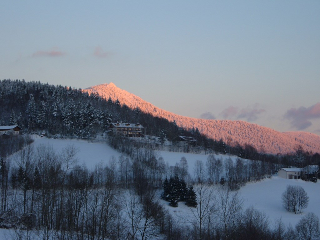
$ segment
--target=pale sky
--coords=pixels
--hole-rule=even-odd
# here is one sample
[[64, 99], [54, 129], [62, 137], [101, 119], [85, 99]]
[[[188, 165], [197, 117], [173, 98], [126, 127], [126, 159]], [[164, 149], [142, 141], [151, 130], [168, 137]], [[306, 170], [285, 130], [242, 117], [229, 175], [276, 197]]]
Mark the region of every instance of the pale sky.
[[293, 131], [300, 130], [320, 134], [320, 1], [316, 0], [220, 1], [210, 0], [191, 1], [187, 0], [173, 1], [115, 1], [99, 0], [91, 1], [0, 1], [0, 79], [22, 79], [52, 84], [84, 88], [100, 84], [113, 82], [117, 86], [138, 96], [161, 108], [187, 117], [243, 120], [282, 131]]

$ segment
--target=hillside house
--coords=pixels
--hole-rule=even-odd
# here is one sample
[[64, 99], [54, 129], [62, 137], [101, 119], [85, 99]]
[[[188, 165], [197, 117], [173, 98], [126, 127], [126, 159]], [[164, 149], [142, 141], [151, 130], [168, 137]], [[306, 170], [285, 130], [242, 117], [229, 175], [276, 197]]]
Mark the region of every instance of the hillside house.
[[197, 141], [193, 137], [183, 136], [179, 136], [173, 140], [177, 142], [179, 146], [183, 147], [184, 146], [195, 146]]
[[278, 172], [278, 176], [283, 178], [290, 179], [300, 179], [301, 177], [302, 168], [281, 168]]
[[116, 122], [118, 123], [111, 123], [110, 127], [113, 131], [115, 134], [119, 134], [128, 137], [142, 137], [144, 134], [144, 128], [141, 124], [137, 123], [138, 124], [130, 123], [122, 123]]
[[19, 135], [21, 128], [17, 125], [12, 125], [10, 126], [0, 126], [0, 136], [4, 137], [7, 136], [14, 136]]

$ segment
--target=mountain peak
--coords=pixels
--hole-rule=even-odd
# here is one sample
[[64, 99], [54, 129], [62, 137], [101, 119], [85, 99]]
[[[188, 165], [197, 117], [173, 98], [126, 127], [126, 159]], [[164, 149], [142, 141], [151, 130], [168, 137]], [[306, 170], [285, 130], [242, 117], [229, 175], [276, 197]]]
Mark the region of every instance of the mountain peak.
[[112, 88], [118, 87], [112, 82], [108, 83], [110, 84], [106, 84], [110, 87], [114, 87]]
[[290, 153], [295, 152], [297, 146], [301, 145], [305, 151], [316, 152], [320, 152], [320, 137], [316, 135], [313, 136], [302, 133], [282, 133], [269, 128], [242, 121], [222, 120], [211, 120], [199, 119], [181, 116], [159, 108], [135, 95], [117, 87], [112, 83], [94, 86], [85, 90], [84, 91], [90, 94], [97, 94], [106, 99], [110, 99], [114, 101], [118, 100], [121, 105], [125, 105], [132, 109], [138, 108], [143, 112], [150, 114], [156, 117], [164, 118], [171, 122], [175, 121], [178, 126], [187, 129], [198, 129], [200, 132], [208, 137], [218, 141], [221, 139], [228, 144], [235, 145], [240, 144], [241, 146], [250, 145], [256, 148], [258, 152], [262, 152], [275, 154], [280, 153]]

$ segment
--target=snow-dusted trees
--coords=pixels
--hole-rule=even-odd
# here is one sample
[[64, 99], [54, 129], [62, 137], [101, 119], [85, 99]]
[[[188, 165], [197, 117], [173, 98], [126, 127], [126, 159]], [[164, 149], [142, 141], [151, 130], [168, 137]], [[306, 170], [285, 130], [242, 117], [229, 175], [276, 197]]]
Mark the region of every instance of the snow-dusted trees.
[[23, 192], [23, 212], [26, 213], [28, 209], [27, 206], [27, 191], [31, 189], [31, 182], [33, 171], [34, 164], [33, 159], [33, 148], [29, 145], [20, 152], [20, 155], [18, 160], [17, 161], [18, 166], [18, 171], [17, 178], [18, 186]]
[[308, 213], [307, 215], [300, 220], [296, 226], [296, 230], [298, 234], [298, 239], [301, 240], [309, 240], [318, 239], [320, 236], [320, 231], [319, 218], [313, 213]]
[[232, 234], [233, 236], [236, 231], [236, 227], [240, 224], [241, 219], [241, 215], [243, 200], [238, 196], [238, 192], [233, 192], [228, 189], [230, 188], [220, 188], [218, 192], [217, 193], [217, 210], [218, 208], [217, 217], [218, 223], [220, 230], [225, 238], [226, 239], [233, 239]]
[[300, 186], [296, 186], [288, 185], [286, 190], [283, 194], [282, 197], [283, 205], [287, 211], [296, 213], [296, 214], [301, 212], [302, 210], [308, 206], [309, 198], [307, 195], [307, 194], [304, 189]]
[[241, 185], [245, 183], [246, 181], [247, 175], [246, 171], [247, 169], [247, 165], [245, 165], [243, 160], [241, 158], [237, 158], [236, 163], [235, 172], [236, 170], [236, 181]]
[[204, 239], [203, 236], [204, 234], [208, 236], [213, 229], [213, 221], [214, 217], [213, 215], [217, 210], [214, 194], [214, 190], [212, 187], [202, 184], [198, 184], [200, 185], [196, 186], [195, 191], [197, 195], [197, 205], [195, 209], [191, 209], [192, 212], [194, 217], [194, 234], [196, 235], [195, 239]]
[[[258, 239], [270, 239], [269, 236], [269, 231], [270, 233], [268, 219], [265, 214], [260, 212], [252, 207], [246, 209], [242, 215], [242, 220], [240, 226], [239, 224], [239, 229], [238, 234], [240, 234], [239, 239], [253, 240]], [[283, 233], [279, 235], [277, 236], [282, 236], [283, 234]], [[275, 238], [278, 239], [282, 239], [280, 238]]]
[[194, 193], [193, 188], [188, 189], [184, 180], [179, 178], [176, 176], [175, 178], [171, 177], [169, 181], [168, 181], [167, 177], [165, 180], [163, 184], [163, 189], [162, 198], [170, 203], [170, 206], [177, 207], [179, 201], [186, 201], [186, 204], [190, 206], [196, 206], [196, 202], [194, 205], [194, 202], [196, 197]]
[[9, 181], [9, 175], [10, 165], [4, 157], [0, 157], [0, 168], [1, 186], [1, 211], [6, 211], [7, 205], [7, 196]]
[[129, 186], [129, 182], [131, 182], [132, 170], [132, 164], [129, 158], [123, 155], [122, 154], [119, 158], [118, 163], [120, 181], [123, 186], [127, 188]]
[[184, 180], [186, 180], [186, 178], [188, 175], [188, 163], [186, 158], [184, 157], [183, 156], [180, 160], [180, 164], [179, 164], [181, 171], [181, 178]]
[[203, 183], [205, 180], [205, 176], [206, 174], [203, 162], [201, 160], [197, 160], [195, 164], [194, 173], [196, 182], [199, 183]]
[[133, 191], [129, 191], [124, 194], [123, 198], [124, 212], [123, 210], [124, 218], [124, 229], [125, 239], [131, 240], [140, 239], [152, 239], [157, 237], [158, 233], [156, 229], [158, 225], [160, 220], [164, 217], [162, 215], [163, 213], [162, 208], [156, 203], [154, 201], [155, 196], [153, 192], [150, 192], [144, 195], [141, 202], [139, 195], [138, 197]]
[[210, 182], [215, 183], [217, 184], [220, 180], [220, 176], [222, 171], [222, 163], [220, 159], [216, 159], [214, 155], [209, 155], [206, 162], [207, 174], [208, 172], [209, 180]]
[[28, 105], [26, 110], [27, 116], [27, 120], [28, 128], [33, 131], [36, 125], [37, 116], [37, 112], [35, 100], [33, 94], [30, 94], [30, 98], [28, 102]]

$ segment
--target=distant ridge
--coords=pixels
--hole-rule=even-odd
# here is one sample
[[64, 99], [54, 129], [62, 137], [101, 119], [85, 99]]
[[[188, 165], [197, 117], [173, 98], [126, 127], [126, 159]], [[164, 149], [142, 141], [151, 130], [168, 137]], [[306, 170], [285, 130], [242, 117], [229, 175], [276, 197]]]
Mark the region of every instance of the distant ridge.
[[282, 154], [294, 152], [300, 144], [304, 150], [315, 153], [320, 153], [320, 136], [311, 133], [303, 132], [279, 132], [272, 129], [243, 121], [221, 120], [213, 120], [199, 119], [181, 116], [159, 108], [144, 100], [137, 96], [119, 88], [114, 83], [102, 84], [82, 90], [91, 94], [97, 94], [108, 100], [109, 98], [114, 101], [118, 100], [121, 105], [126, 105], [132, 109], [139, 108], [141, 111], [152, 114], [153, 116], [165, 118], [171, 122], [175, 121], [178, 126], [189, 129], [196, 128], [203, 134], [210, 138], [217, 140], [221, 139], [228, 144], [234, 145], [238, 143], [242, 146], [249, 144], [256, 148], [260, 152], [275, 154]]

